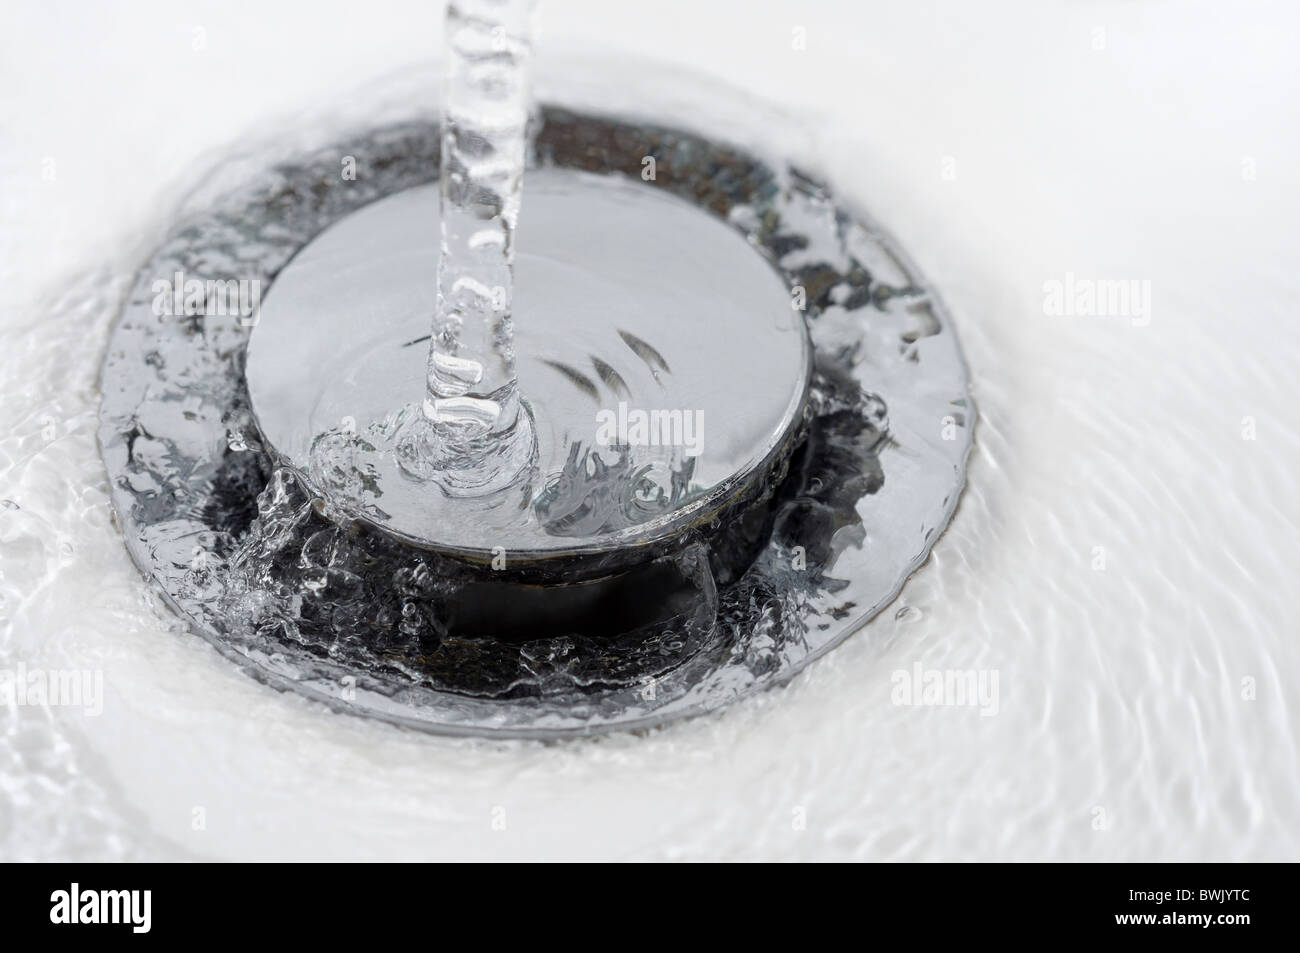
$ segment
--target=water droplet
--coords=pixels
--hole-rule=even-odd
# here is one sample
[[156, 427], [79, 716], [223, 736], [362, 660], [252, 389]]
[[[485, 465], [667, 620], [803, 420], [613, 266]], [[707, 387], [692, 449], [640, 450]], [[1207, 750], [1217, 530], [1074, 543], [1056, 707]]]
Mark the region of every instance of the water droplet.
[[923, 618], [924, 614], [920, 609], [914, 606], [902, 606], [895, 614], [895, 621], [906, 623], [914, 623], [919, 621]]

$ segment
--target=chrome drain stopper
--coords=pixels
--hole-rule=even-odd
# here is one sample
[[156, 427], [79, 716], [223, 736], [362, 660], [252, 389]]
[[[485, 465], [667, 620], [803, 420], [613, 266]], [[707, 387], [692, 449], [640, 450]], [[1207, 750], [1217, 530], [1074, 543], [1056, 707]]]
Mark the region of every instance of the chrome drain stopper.
[[419, 421], [435, 287], [439, 232], [437, 187], [416, 187], [381, 199], [335, 223], [303, 248], [275, 278], [247, 347], [247, 386], [254, 415], [268, 448], [340, 517], [364, 523], [400, 541], [498, 570], [528, 569], [568, 583], [673, 551], [699, 526], [720, 527], [740, 517], [783, 469], [805, 425], [812, 348], [785, 281], [734, 229], [663, 190], [623, 177], [552, 168], [529, 174], [516, 252], [515, 344], [522, 397], [537, 441], [531, 467], [507, 490], [478, 496], [447, 492], [435, 482], [406, 474], [397, 457], [402, 432]]

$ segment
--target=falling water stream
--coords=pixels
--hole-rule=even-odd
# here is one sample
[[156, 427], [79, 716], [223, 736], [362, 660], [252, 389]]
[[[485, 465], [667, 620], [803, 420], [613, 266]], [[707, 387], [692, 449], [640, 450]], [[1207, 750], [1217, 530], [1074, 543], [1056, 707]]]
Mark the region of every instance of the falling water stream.
[[520, 409], [512, 324], [515, 242], [527, 149], [534, 0], [452, 0], [446, 14], [446, 65], [440, 176], [441, 234], [437, 284], [437, 303], [429, 349], [427, 391], [420, 416], [413, 416], [397, 447], [403, 470], [418, 478], [433, 479], [450, 492], [484, 494], [507, 487], [530, 461], [533, 439], [531, 421]]

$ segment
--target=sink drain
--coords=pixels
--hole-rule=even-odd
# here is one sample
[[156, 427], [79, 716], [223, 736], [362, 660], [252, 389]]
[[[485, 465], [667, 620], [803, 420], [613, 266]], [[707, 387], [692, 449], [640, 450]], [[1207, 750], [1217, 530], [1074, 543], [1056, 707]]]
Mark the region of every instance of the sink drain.
[[[962, 487], [974, 416], [959, 348], [942, 305], [892, 244], [865, 216], [808, 175], [683, 129], [548, 106], [536, 143], [539, 174], [620, 176], [637, 189], [658, 191], [731, 228], [771, 273], [782, 303], [802, 303], [812, 350], [806, 389], [788, 406], [780, 451], [746, 467], [744, 506], [703, 508], [700, 519], [674, 522], [667, 547], [640, 553], [633, 567], [618, 562], [628, 546], [599, 547], [612, 563], [584, 563], [566, 586], [564, 572], [494, 577], [490, 552], [408, 546], [372, 513], [339, 513], [325, 503], [286, 439], [264, 439], [254, 420], [245, 372], [254, 315], [228, 303], [243, 281], [275, 301], [277, 279], [318, 236], [374, 204], [415, 195], [437, 175], [438, 131], [432, 123], [402, 123], [371, 130], [267, 171], [175, 228], [139, 274], [110, 339], [102, 373], [101, 445], [126, 543], [135, 562], [201, 636], [262, 680], [345, 710], [442, 733], [548, 737], [654, 725], [711, 710], [790, 677], [883, 608], [922, 561], [954, 510]], [[339, 156], [365, 155], [369, 174], [350, 180], [339, 177]], [[590, 481], [618, 459], [607, 452], [570, 474]], [[639, 176], [649, 155], [658, 167], [653, 183]]]

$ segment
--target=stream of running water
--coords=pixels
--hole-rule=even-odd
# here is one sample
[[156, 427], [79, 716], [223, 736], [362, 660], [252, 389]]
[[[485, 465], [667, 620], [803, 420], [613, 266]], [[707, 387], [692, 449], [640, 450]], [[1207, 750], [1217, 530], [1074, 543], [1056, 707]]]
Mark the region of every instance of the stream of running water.
[[479, 496], [505, 488], [516, 479], [531, 457], [534, 430], [519, 401], [512, 319], [514, 248], [526, 158], [531, 92], [532, 26], [537, 0], [451, 0], [446, 13], [446, 64], [440, 175], [441, 236], [437, 283], [437, 307], [432, 324], [423, 415], [414, 419], [399, 447], [399, 460], [407, 473], [419, 479], [433, 479], [450, 492]]

